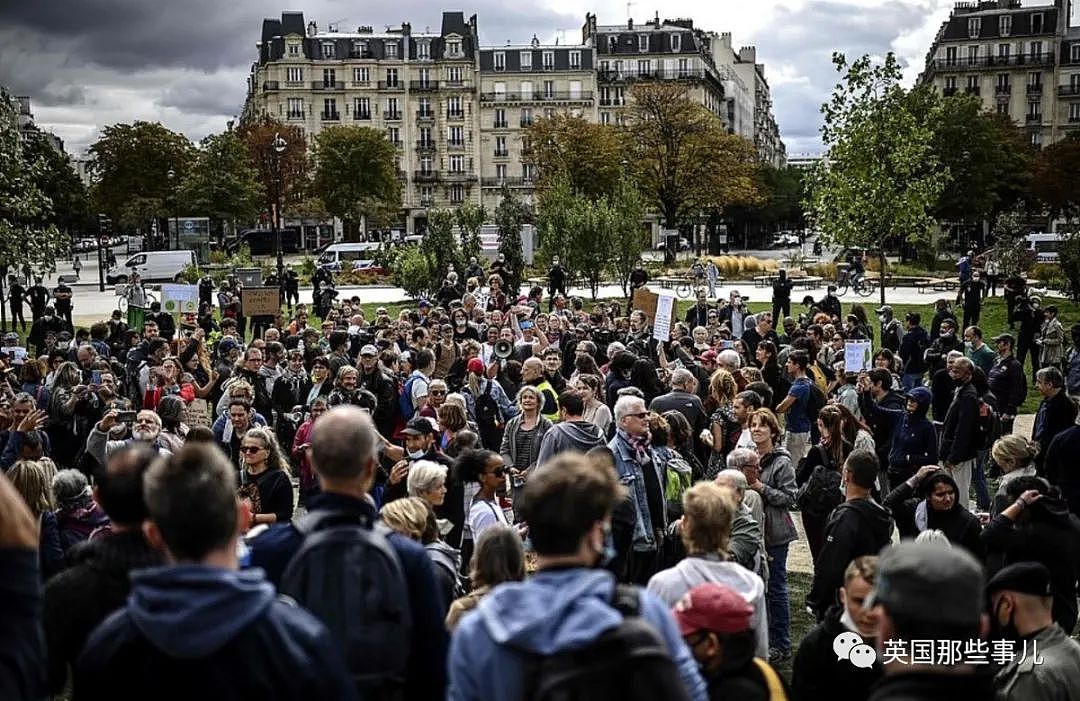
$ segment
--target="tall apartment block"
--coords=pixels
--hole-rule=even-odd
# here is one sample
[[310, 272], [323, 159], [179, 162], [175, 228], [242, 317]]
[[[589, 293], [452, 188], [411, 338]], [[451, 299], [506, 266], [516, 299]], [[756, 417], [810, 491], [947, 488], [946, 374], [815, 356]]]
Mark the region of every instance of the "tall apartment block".
[[581, 44], [543, 44], [535, 35], [528, 45], [479, 46], [476, 15], [466, 20], [462, 12], [443, 12], [440, 31], [415, 32], [409, 23], [380, 32], [366, 25], [348, 33], [333, 25], [322, 30], [300, 12], [283, 12], [280, 19], [264, 19], [257, 57], [250, 70], [244, 118], [267, 114], [300, 127], [309, 139], [329, 125], [354, 124], [378, 128], [397, 146], [399, 176], [403, 186], [403, 224], [409, 233], [424, 228], [428, 209], [456, 205], [469, 199], [493, 209], [504, 184], [531, 201], [535, 171], [525, 130], [536, 119], [564, 112], [608, 124], [622, 124], [630, 87], [637, 80], [670, 80], [684, 82], [698, 101], [718, 116], [729, 130], [754, 142], [763, 160], [781, 167], [785, 157], [774, 117], [763, 65], [757, 63], [753, 47], [732, 48], [731, 36], [694, 29], [692, 20], [653, 20], [642, 25], [599, 26], [594, 14], [587, 14]]
[[995, 0], [986, 2], [957, 2], [947, 22], [943, 23], [927, 55], [925, 68], [919, 81], [933, 85], [947, 96], [962, 91], [980, 97], [984, 108], [1008, 116], [1026, 131], [1031, 145], [1037, 149], [1064, 138], [1067, 134], [1080, 128], [1080, 28], [1069, 28], [1070, 0], [1056, 0], [1051, 4], [1023, 6], [1019, 0]]

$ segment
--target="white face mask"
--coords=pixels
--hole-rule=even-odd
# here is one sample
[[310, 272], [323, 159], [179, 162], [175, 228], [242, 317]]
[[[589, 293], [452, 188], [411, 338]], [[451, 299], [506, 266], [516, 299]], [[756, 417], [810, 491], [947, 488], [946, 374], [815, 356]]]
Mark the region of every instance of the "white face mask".
[[416, 451], [412, 451], [408, 452], [407, 457], [411, 460], [418, 460], [422, 458], [426, 453], [422, 450], [418, 450]]

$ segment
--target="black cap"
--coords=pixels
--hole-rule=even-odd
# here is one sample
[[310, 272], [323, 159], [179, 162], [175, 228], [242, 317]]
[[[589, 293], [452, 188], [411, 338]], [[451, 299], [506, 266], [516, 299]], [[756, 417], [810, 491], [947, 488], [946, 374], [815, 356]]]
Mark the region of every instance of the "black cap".
[[421, 416], [416, 416], [407, 423], [406, 428], [402, 430], [402, 434], [415, 436], [424, 435], [432, 435], [437, 432], [437, 428], [429, 418]]
[[1051, 578], [1049, 570], [1041, 563], [1028, 561], [1016, 563], [1003, 568], [992, 577], [986, 586], [986, 594], [990, 595], [1002, 591], [1009, 591], [1041, 597], [1052, 597]]
[[1010, 346], [1015, 345], [1015, 340], [1012, 334], [1007, 333], [1003, 333], [991, 338], [995, 343], [1003, 340], [1008, 342]]
[[864, 606], [871, 607], [880, 604], [890, 613], [919, 621], [937, 622], [945, 625], [978, 626], [982, 612], [984, 578], [981, 564], [963, 549], [930, 542], [903, 541], [884, 550], [879, 559], [878, 574], [874, 591]]

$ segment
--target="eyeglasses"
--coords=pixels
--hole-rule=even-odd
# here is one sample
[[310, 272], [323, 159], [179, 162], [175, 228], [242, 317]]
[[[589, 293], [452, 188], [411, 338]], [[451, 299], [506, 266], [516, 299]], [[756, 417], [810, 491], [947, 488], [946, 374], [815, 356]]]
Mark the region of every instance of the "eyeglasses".
[[638, 413], [629, 414], [626, 416], [630, 416], [635, 417], [640, 419], [644, 419], [648, 416], [648, 412], [642, 412]]
[[263, 447], [253, 446], [241, 446], [240, 451], [245, 454], [253, 454], [265, 449]]
[[492, 475], [496, 477], [504, 477], [508, 469], [504, 466], [497, 468], [488, 473], [488, 474]]

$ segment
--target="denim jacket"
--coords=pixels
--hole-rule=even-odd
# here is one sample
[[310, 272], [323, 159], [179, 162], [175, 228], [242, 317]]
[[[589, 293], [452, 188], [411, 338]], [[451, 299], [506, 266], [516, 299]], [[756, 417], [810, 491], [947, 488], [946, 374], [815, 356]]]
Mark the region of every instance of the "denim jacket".
[[[651, 551], [659, 549], [655, 532], [653, 532], [642, 466], [637, 463], [635, 450], [617, 433], [607, 445], [614, 455], [616, 470], [621, 483], [627, 488], [633, 498], [636, 514], [633, 539], [633, 547], [635, 551]], [[662, 455], [658, 453], [656, 448], [650, 448], [651, 468], [656, 470], [661, 485], [664, 484], [663, 472], [665, 462]]]

